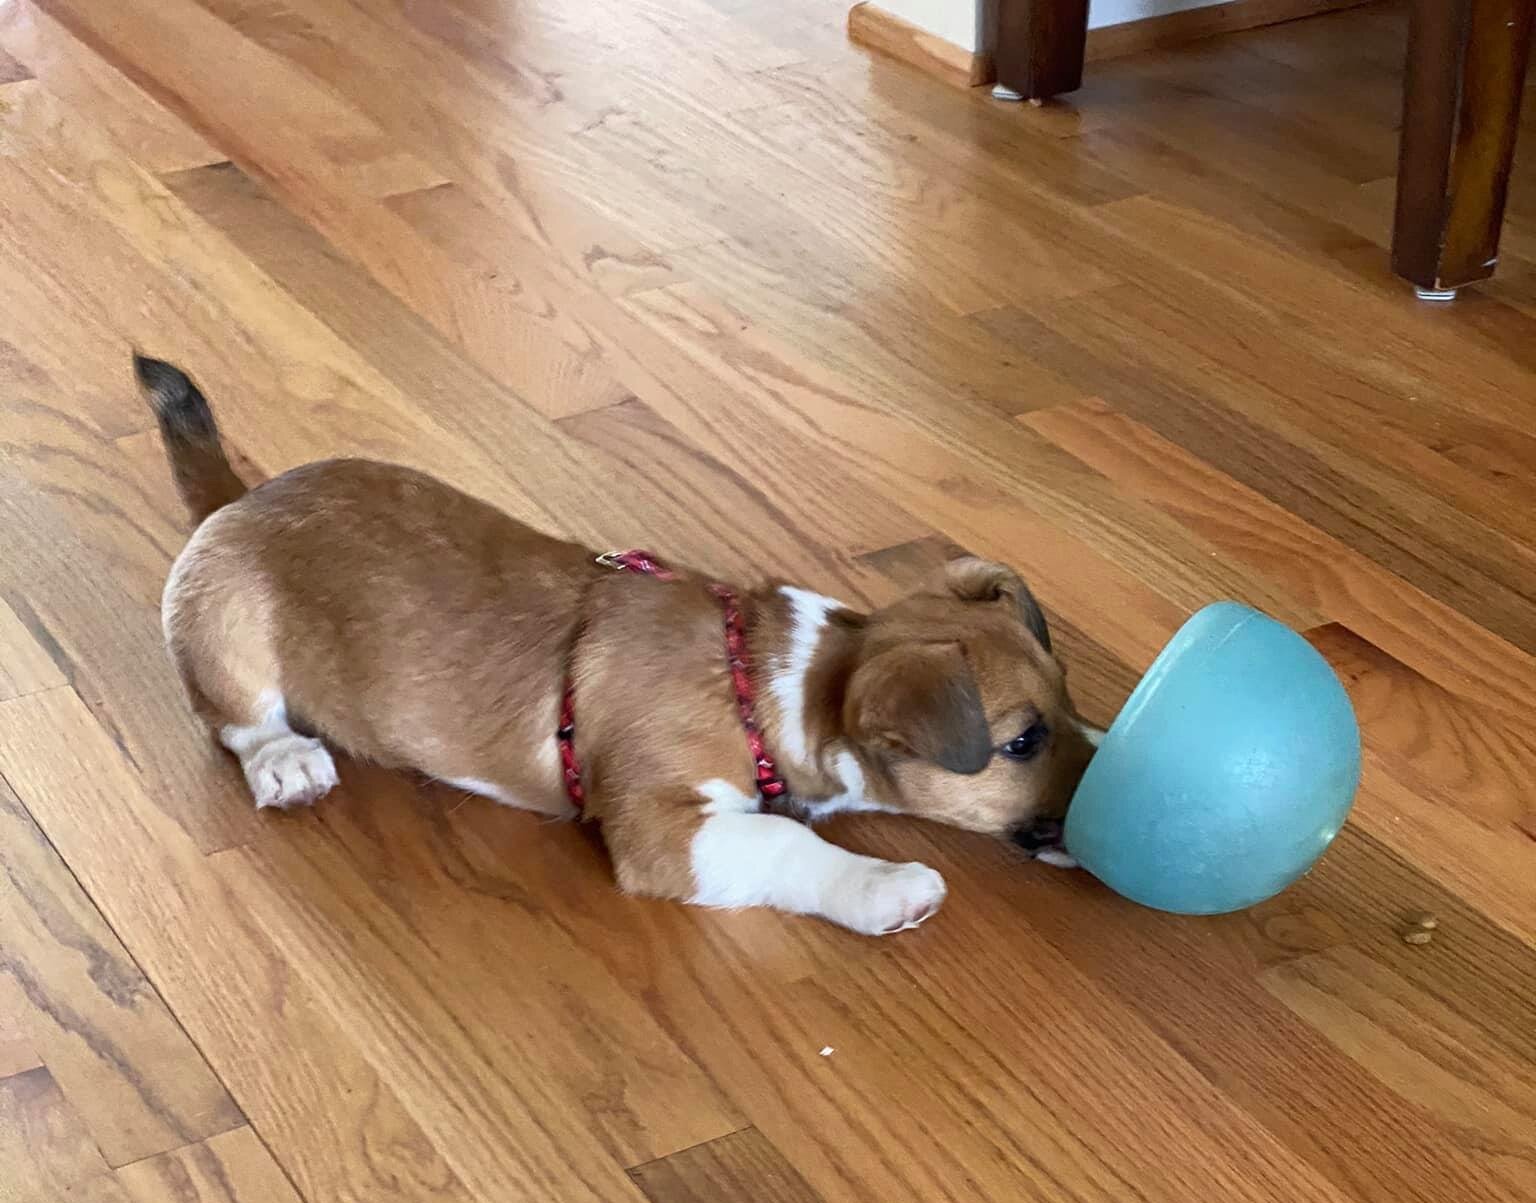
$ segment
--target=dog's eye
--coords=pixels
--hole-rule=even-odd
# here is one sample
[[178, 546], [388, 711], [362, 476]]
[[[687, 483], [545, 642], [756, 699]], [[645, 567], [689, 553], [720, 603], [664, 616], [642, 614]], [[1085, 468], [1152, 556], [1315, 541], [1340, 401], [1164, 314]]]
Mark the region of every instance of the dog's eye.
[[1036, 721], [1020, 735], [1003, 746], [1002, 753], [1009, 758], [1019, 760], [1028, 760], [1037, 756], [1044, 748], [1049, 739], [1051, 729], [1042, 721]]

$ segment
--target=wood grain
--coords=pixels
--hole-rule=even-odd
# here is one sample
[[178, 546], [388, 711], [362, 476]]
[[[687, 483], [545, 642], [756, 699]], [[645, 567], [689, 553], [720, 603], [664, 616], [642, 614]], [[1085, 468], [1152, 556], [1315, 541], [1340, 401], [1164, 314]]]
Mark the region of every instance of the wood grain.
[[[447, 979], [447, 966], [433, 966], [428, 948], [368, 897], [366, 889], [333, 850], [311, 840], [294, 852], [270, 843], [259, 849], [235, 849], [215, 855], [216, 870], [231, 889], [255, 902], [263, 925], [282, 951], [302, 965], [305, 978], [336, 1012], [348, 1015], [354, 1036], [395, 1087], [410, 1096], [427, 1134], [444, 1147], [467, 1186], [479, 1195], [531, 1190], [541, 1181], [563, 1196], [607, 1200], [632, 1200], [634, 1189], [590, 1127], [590, 1116], [550, 1073], [520, 1075], [500, 1060], [504, 1050], [486, 1019], [454, 1011], [435, 986]], [[662, 1048], [657, 1054], [688, 1074], [680, 1056]], [[423, 1046], [412, 1034], [424, 1030], [437, 1034], [431, 1046]], [[361, 912], [370, 914], [367, 934], [355, 924]], [[708, 1099], [695, 1121], [709, 1124]], [[739, 1126], [726, 1120], [715, 1133]]]
[[[1522, 1196], [1504, 1177], [1499, 1155], [1463, 1138], [1461, 1128], [1403, 1106], [1400, 1096], [1269, 996], [1257, 979], [1266, 969], [1350, 943], [1399, 965], [1398, 953], [1419, 951], [1402, 944], [1396, 928], [1412, 909], [1433, 909], [1446, 897], [1442, 890], [1388, 855], [1374, 841], [1347, 827], [1319, 867], [1289, 892], [1249, 912], [1207, 921], [1173, 919], [1130, 906], [1089, 881], [1057, 874], [1030, 877], [1009, 857], [967, 848], [960, 852], [967, 871], [956, 874], [947, 856], [935, 861], [988, 898], [1016, 898], [1031, 931], [1044, 938], [1054, 952], [1027, 958], [1032, 963], [1069, 962], [1110, 991], [1185, 1058], [1350, 1198], [1433, 1200], [1477, 1182], [1477, 1190], [1511, 1201]], [[1460, 981], [1454, 968], [1419, 981], [1469, 1016], [1489, 1006], [1502, 1015], [1520, 1014], [1530, 990], [1531, 959], [1523, 946], [1480, 917], [1467, 924], [1468, 957], [1490, 950], [1488, 967]], [[993, 972], [1005, 975], [1019, 959], [1019, 929], [996, 907], [972, 907], [960, 921], [976, 929], [957, 942], [1011, 950]], [[1017, 986], [987, 986], [972, 968], [957, 991], [1017, 1012], [1024, 995]], [[994, 1021], [988, 1032], [1009, 1032], [1006, 1021]], [[1326, 1097], [1315, 1085], [1330, 1082]]]
[[133, 1203], [279, 1203], [304, 1203], [251, 1128], [242, 1126], [210, 1139], [126, 1166], [117, 1172], [117, 1179]]
[[6, 932], [3, 967], [20, 1005], [20, 1025], [109, 1165], [118, 1166], [226, 1131], [243, 1121], [239, 1110], [14, 795], [0, 783], [0, 924]]
[[0, 701], [64, 684], [66, 679], [45, 645], [50, 641], [45, 633], [30, 629], [11, 608], [0, 602]]
[[[785, 988], [754, 980], [732, 982], [696, 965], [686, 986], [665, 992], [670, 1017], [699, 1057], [730, 1083], [751, 1120], [781, 1149], [793, 1139], [796, 1161], [811, 1186], [825, 1198], [959, 1199], [978, 1192], [985, 1197], [1121, 1198], [1130, 1181], [1148, 1198], [1184, 1198], [1192, 1181], [1218, 1184], [1239, 1194], [1264, 1193], [1269, 1174], [1284, 1178], [1303, 1197], [1337, 1197], [1224, 1103], [1218, 1091], [1179, 1060], [1146, 1056], [1160, 1039], [1135, 1022], [1016, 926], [1008, 933], [1009, 956], [995, 957], [984, 974], [973, 963], [962, 980], [953, 974], [953, 957], [969, 960], [962, 947], [988, 947], [1001, 933], [965, 934], [953, 923], [947, 940], [912, 942], [894, 965], [886, 957]], [[1051, 1054], [1059, 1046], [1091, 1059], [1101, 1076], [1094, 1087]], [[1110, 1112], [1088, 1102], [1098, 1088], [1136, 1104]], [[1096, 1023], [1099, 1006], [1121, 1013], [1112, 1031]], [[1015, 1090], [1018, 1067], [1028, 1060], [1030, 1090]], [[967, 927], [984, 911], [969, 905], [959, 921]], [[986, 1031], [985, 1041], [968, 1040], [965, 1031]], [[1035, 1023], [1051, 1034], [1042, 1049]]]
[[44, 12], [32, 4], [16, 4], [0, 15], [0, 50], [27, 64], [26, 75], [38, 78], [49, 92], [75, 107], [84, 109], [120, 143], [130, 149], [136, 161], [153, 172], [170, 171], [220, 161], [224, 156], [195, 131], [138, 88], [107, 61], [93, 53]]
[[0, 1078], [42, 1067], [42, 1061], [33, 1048], [21, 1025], [21, 1003], [16, 991], [8, 989], [0, 999]]
[[1224, 3], [1164, 13], [1089, 30], [1086, 42], [1086, 60], [1091, 62], [1177, 46], [1201, 39], [1318, 15], [1363, 4], [1369, 0], [1228, 0]]
[[[1264, 987], [1411, 1105], [1445, 1123], [1472, 1127], [1483, 1153], [1508, 1191], [1527, 1195], [1536, 1185], [1536, 1153], [1532, 1140], [1536, 1085], [1527, 1047], [1507, 1050], [1469, 1017], [1460, 1016], [1365, 953], [1347, 949], [1311, 955], [1264, 973]], [[1425, 960], [1440, 954], [1433, 944], [1424, 946]], [[1448, 930], [1439, 940], [1450, 944], [1456, 933]]]
[[[1123, 290], [1102, 310], [1100, 301], [1066, 302], [1046, 322], [1020, 314], [998, 315], [992, 320], [1063, 372], [1073, 372], [1079, 383], [1197, 457], [1218, 465], [1236, 479], [1525, 650], [1536, 648], [1536, 615], [1529, 605], [1527, 589], [1536, 589], [1536, 564], [1529, 547], [1396, 474], [1366, 466], [1354, 452], [1316, 441], [1294, 427], [1288, 407], [1267, 406], [1261, 421], [1218, 400], [1217, 369], [1188, 355], [1165, 356], [1163, 371], [1145, 361], [1170, 347], [1130, 319], [1104, 311], [1122, 304], [1149, 310]], [[1245, 410], [1263, 384], [1249, 376], [1218, 392]], [[1067, 341], [1061, 331], [1081, 321], [1080, 333]], [[1407, 517], [1406, 508], [1434, 519], [1420, 524]], [[1150, 349], [1132, 353], [1131, 345]]]
[[1156, 504], [1218, 545], [1224, 554], [1249, 563], [1269, 577], [1284, 580], [1295, 593], [1324, 613], [1345, 623], [1456, 692], [1515, 717], [1536, 703], [1536, 662], [1452, 608], [1409, 587], [1375, 561], [1325, 533], [1101, 401], [1025, 415], [1021, 420], [1103, 473], [1121, 487]]
[[303, 1196], [465, 1202], [474, 1199], [347, 1033], [252, 926], [248, 910], [227, 894], [190, 838], [146, 797], [137, 775], [71, 690], [59, 689], [0, 704], [0, 769], [86, 889], [104, 901], [103, 916], [133, 946], [139, 962], [251, 1122], [283, 1148], [287, 1167]]
[[6, 1166], [5, 1203], [44, 1203], [61, 1198], [75, 1199], [79, 1190], [95, 1191], [94, 1184], [108, 1178], [108, 1168], [80, 1121], [45, 1068], [35, 1068], [0, 1079], [0, 1165]]
[[1536, 813], [1525, 785], [1523, 766], [1534, 755], [1524, 723], [1506, 720], [1429, 682], [1340, 624], [1331, 624], [1308, 634], [1346, 684], [1371, 746], [1428, 786], [1437, 785], [1455, 792], [1467, 814], [1487, 827], [1532, 827]]
[[0, 50], [0, 86], [32, 78], [34, 73], [3, 50]]
[[757, 1130], [748, 1128], [673, 1154], [665, 1158], [634, 1168], [630, 1173], [651, 1203], [744, 1203], [769, 1198], [786, 1203], [819, 1203], [818, 1199], [791, 1164]]
[[[601, 546], [642, 544], [722, 573], [751, 573], [759, 570], [754, 548], [772, 528], [774, 542], [785, 549], [787, 569], [829, 591], [848, 593], [846, 567], [820, 550], [829, 535], [823, 515], [811, 531], [796, 528], [797, 518], [755, 484], [736, 471], [692, 450], [683, 464], [673, 466], [679, 438], [641, 402], [630, 400], [565, 421], [566, 437], [507, 388], [469, 366], [381, 286], [330, 247], [243, 173], [227, 166], [171, 176], [168, 183], [189, 206], [218, 227], [287, 289], [359, 347], [403, 390], [422, 396], [453, 397], [438, 419], [480, 443], [518, 449], [516, 473], [531, 495], [565, 498], [560, 518], [540, 514], [540, 525], [561, 529]], [[682, 492], [680, 467], [699, 475], [701, 491], [730, 487], [741, 499], [719, 515], [732, 521], [735, 534], [727, 540], [714, 530], [688, 536], [690, 516], [698, 511], [697, 492]], [[917, 525], [894, 508], [859, 527], [843, 516], [840, 539], [877, 541]]]
[[[824, 1203], [1062, 1200], [1524, 1203], [1532, 1196], [1536, 983], [1529, 716], [1536, 707], [1536, 286], [1532, 156], [1516, 157], [1500, 278], [1437, 310], [1408, 299], [1387, 258], [1407, 9], [1395, 0], [1097, 64], [1077, 93], [1045, 107], [1005, 106], [848, 43], [842, 10], [821, 0], [466, 0], [420, 5], [388, 0], [20, 0], [1, 6], [0, 287], [0, 1200], [30, 1203], [465, 1203], [799, 1199]], [[188, 530], [126, 360], [132, 343], [191, 368], [251, 481], [325, 455], [367, 455], [421, 466], [546, 529], [602, 546], [646, 546], [742, 581], [776, 576], [874, 606], [921, 585], [959, 548], [1015, 564], [1044, 602], [1081, 711], [1105, 724], [1191, 609], [1233, 595], [1307, 631], [1350, 684], [1361, 717], [1366, 771], [1351, 821], [1308, 876], [1247, 913], [1195, 920], [1147, 911], [993, 840], [890, 816], [846, 815], [822, 828], [839, 845], [943, 872], [947, 904], [923, 929], [880, 941], [764, 911], [721, 913], [619, 895], [599, 836], [362, 764], [312, 813], [257, 816], [234, 764], [190, 716], [160, 643], [158, 593]], [[1440, 918], [1429, 946], [1404, 944], [1399, 926], [1420, 909]]]
[[[426, 990], [410, 1004], [429, 1007], [468, 1033], [494, 1080], [512, 1084], [500, 1106], [528, 1108], [551, 1130], [559, 1112], [591, 1108], [590, 1133], [621, 1166], [647, 1161], [716, 1137], [741, 1125], [713, 1083], [686, 1059], [652, 1018], [566, 929], [542, 917], [516, 873], [507, 864], [484, 869], [465, 854], [446, 818], [474, 802], [453, 790], [422, 791], [378, 771], [353, 773], [348, 765], [346, 789], [322, 818], [331, 839], [318, 840], [309, 832], [280, 829], [259, 844], [259, 855], [215, 859], [233, 875], [258, 859], [266, 888], [295, 889], [314, 872], [335, 885], [327, 897], [306, 889], [307, 905], [345, 930], [356, 920], [341, 921], [346, 913], [367, 914], [384, 942], [372, 949], [378, 963], [357, 968], [373, 973], [418, 973]], [[309, 941], [327, 938], [312, 922], [292, 937]], [[433, 965], [433, 948], [455, 948], [452, 962]], [[538, 973], [506, 973], [508, 964], [538, 965]], [[537, 830], [540, 821], [524, 815], [523, 838]], [[577, 828], [559, 830], [566, 842], [585, 838]], [[358, 962], [370, 951], [357, 946], [351, 955]]]

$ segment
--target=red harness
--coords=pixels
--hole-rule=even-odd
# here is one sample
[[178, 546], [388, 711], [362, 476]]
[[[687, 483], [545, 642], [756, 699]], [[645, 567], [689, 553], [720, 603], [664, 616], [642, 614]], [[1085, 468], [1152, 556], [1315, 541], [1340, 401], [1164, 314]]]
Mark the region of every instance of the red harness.
[[[746, 639], [746, 626], [738, 593], [728, 586], [713, 582], [708, 587], [722, 606], [724, 640], [738, 711], [753, 762], [758, 795], [766, 805], [785, 798], [789, 788], [779, 773], [755, 718], [754, 688]], [[586, 801], [582, 769], [575, 750], [574, 681], [567, 675], [556, 734], [569, 801], [580, 812]], [[673, 580], [676, 576], [647, 552], [633, 551], [607, 553], [597, 558], [598, 564], [618, 570], [652, 576], [662, 580]]]

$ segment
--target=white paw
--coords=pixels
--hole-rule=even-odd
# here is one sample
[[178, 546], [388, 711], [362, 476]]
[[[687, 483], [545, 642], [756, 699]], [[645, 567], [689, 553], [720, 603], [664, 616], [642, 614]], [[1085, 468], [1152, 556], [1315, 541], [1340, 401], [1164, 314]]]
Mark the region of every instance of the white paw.
[[861, 866], [840, 883], [828, 916], [857, 932], [872, 935], [890, 934], [915, 927], [937, 912], [946, 894], [946, 884], [938, 872], [920, 863], [896, 864], [876, 861]]
[[297, 735], [287, 735], [266, 743], [243, 762], [244, 771], [258, 810], [270, 807], [285, 808], [312, 804], [336, 786], [338, 779], [331, 753], [317, 740]]

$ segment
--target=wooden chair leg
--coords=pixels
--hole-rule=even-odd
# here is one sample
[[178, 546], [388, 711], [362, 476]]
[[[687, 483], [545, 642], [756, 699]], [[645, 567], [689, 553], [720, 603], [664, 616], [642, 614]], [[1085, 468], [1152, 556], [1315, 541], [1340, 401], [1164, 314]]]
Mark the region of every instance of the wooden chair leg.
[[1082, 84], [1088, 16], [1088, 0], [999, 0], [997, 34], [994, 59], [997, 82], [1023, 99], [1038, 100], [1079, 88]]
[[1392, 254], [1393, 270], [1413, 283], [1422, 295], [1446, 300], [1460, 286], [1492, 275], [1495, 267], [1509, 175], [1514, 152], [1536, 0], [1412, 0]]

